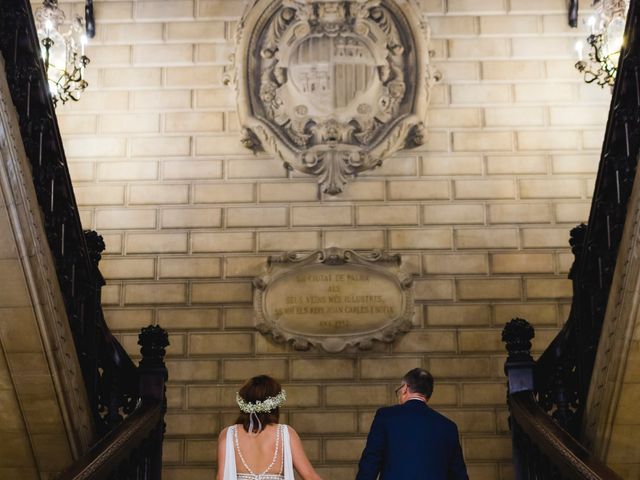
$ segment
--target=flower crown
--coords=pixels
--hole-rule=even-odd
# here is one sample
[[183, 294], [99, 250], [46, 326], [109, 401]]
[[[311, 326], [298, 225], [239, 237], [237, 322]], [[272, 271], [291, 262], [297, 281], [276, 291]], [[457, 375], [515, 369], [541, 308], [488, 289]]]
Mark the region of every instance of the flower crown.
[[242, 412], [251, 414], [264, 413], [268, 413], [283, 404], [286, 399], [286, 392], [283, 388], [276, 396], [268, 397], [263, 401], [258, 400], [254, 403], [245, 401], [237, 391], [236, 394], [236, 401], [239, 407]]

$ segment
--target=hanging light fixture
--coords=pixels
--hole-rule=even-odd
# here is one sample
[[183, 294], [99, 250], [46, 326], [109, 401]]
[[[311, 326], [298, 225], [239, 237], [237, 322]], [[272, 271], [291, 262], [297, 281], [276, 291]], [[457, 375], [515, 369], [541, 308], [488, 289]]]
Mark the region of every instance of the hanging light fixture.
[[36, 10], [35, 15], [38, 36], [41, 44], [41, 51], [52, 97], [55, 107], [59, 101], [63, 104], [70, 100], [78, 101], [82, 93], [88, 85], [85, 79], [85, 68], [90, 60], [85, 54], [85, 46], [87, 42], [87, 38], [82, 17], [75, 15], [69, 26], [65, 25], [65, 16], [63, 11], [59, 9], [57, 0], [44, 0], [43, 5]]
[[607, 85], [613, 86], [615, 79], [621, 49], [623, 45], [626, 17], [629, 5], [629, 0], [594, 0], [593, 5], [596, 11], [585, 21], [590, 32], [585, 42], [579, 41], [574, 45], [578, 56], [578, 61], [574, 66], [583, 74], [585, 83], [595, 83], [602, 87]]

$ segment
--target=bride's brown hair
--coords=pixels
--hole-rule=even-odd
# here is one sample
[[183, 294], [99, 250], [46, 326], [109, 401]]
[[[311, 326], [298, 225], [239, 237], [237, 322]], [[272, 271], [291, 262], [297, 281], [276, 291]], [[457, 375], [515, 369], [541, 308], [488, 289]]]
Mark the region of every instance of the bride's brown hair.
[[[248, 380], [241, 388], [238, 393], [243, 400], [250, 403], [254, 403], [257, 401], [264, 401], [269, 397], [273, 397], [279, 394], [282, 390], [281, 384], [271, 377], [264, 375], [259, 375]], [[277, 424], [279, 420], [279, 408], [276, 408], [267, 413], [258, 413], [256, 414], [263, 427], [270, 424]], [[249, 413], [241, 412], [235, 423], [242, 424], [245, 431], [249, 432], [250, 418]], [[255, 421], [253, 427], [253, 432], [258, 432], [259, 426]]]

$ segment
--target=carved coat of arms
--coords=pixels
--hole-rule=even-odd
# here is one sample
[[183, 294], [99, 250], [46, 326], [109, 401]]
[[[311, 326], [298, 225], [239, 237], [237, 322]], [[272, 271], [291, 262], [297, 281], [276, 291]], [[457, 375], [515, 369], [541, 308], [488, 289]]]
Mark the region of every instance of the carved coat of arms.
[[425, 142], [424, 122], [432, 77], [428, 61], [428, 29], [412, 0], [253, 0], [243, 15], [237, 31], [234, 65], [226, 80], [236, 86], [238, 101], [238, 112], [242, 128], [244, 145], [254, 151], [266, 151], [279, 157], [287, 168], [318, 176], [323, 191], [330, 194], [340, 193], [349, 178], [360, 172], [380, 166], [384, 159], [400, 149], [414, 147]]

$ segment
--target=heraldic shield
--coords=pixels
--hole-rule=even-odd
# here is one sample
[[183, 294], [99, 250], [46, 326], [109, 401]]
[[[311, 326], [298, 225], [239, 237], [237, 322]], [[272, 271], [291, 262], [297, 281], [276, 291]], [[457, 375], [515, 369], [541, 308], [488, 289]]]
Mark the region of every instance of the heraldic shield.
[[238, 26], [233, 64], [225, 79], [236, 88], [243, 144], [254, 152], [265, 151], [281, 159], [287, 168], [318, 176], [318, 182], [324, 192], [333, 195], [340, 194], [349, 178], [361, 172], [380, 166], [384, 160], [399, 150], [419, 146], [425, 142], [425, 120], [430, 88], [434, 76], [430, 70], [428, 45], [429, 29], [413, 0], [251, 0]]

